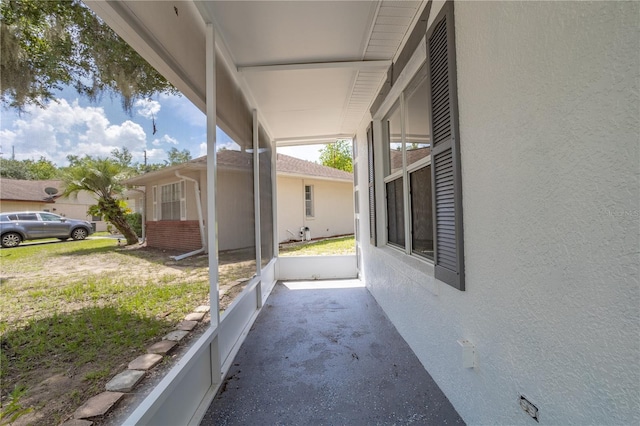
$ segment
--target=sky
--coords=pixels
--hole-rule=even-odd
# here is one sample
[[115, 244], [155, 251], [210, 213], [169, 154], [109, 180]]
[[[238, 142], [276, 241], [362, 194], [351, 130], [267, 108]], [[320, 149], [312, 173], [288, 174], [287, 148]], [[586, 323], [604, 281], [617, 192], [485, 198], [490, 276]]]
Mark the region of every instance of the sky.
[[[206, 154], [206, 116], [182, 95], [158, 95], [151, 99], [136, 101], [130, 115], [122, 109], [119, 97], [106, 95], [96, 103], [80, 96], [72, 89], [65, 89], [57, 94], [58, 102], [51, 102], [44, 108], [29, 105], [21, 114], [12, 109], [1, 108], [0, 113], [0, 150], [3, 158], [11, 158], [13, 152], [17, 160], [46, 158], [60, 167], [68, 165], [67, 155], [108, 157], [114, 149], [128, 148], [133, 156], [133, 162], [143, 163], [145, 150], [148, 163], [163, 163], [167, 158], [167, 151], [174, 147], [181, 151], [187, 148], [193, 159]], [[279, 148], [278, 152], [311, 161], [317, 161], [322, 144], [312, 146]], [[153, 135], [153, 122], [157, 131]]]

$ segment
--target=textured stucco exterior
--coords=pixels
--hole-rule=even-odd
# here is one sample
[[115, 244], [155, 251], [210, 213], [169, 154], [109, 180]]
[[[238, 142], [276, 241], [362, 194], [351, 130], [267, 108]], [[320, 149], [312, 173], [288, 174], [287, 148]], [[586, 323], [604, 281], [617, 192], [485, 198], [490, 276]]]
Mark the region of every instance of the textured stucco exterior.
[[[462, 170], [466, 289], [463, 293], [434, 279], [432, 265], [385, 246], [374, 248], [362, 237], [363, 274], [369, 289], [467, 424], [533, 424], [517, 403], [522, 394], [539, 408], [540, 424], [640, 424], [640, 352], [639, 225], [640, 113], [639, 106], [640, 34], [638, 28], [639, 2], [461, 2], [455, 4], [458, 90]], [[463, 368], [460, 339], [468, 339], [476, 348], [476, 368]], [[367, 195], [360, 197], [360, 235], [369, 235]], [[366, 164], [366, 119], [357, 136], [360, 164]], [[367, 167], [359, 167], [360, 194], [366, 194]]]
[[[312, 179], [308, 179], [301, 177], [292, 177], [277, 175], [277, 206], [278, 228], [278, 241], [281, 242], [295, 239], [301, 227], [309, 227], [312, 239], [341, 235], [354, 234], [353, 182], [348, 182]], [[313, 217], [307, 217], [305, 210], [305, 185], [313, 186]], [[290, 231], [296, 235], [291, 235]]]

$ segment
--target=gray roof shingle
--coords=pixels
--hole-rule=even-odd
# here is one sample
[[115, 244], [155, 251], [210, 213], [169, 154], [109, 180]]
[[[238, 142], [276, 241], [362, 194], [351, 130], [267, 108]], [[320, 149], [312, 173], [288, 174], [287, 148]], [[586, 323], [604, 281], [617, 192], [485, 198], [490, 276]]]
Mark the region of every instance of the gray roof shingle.
[[0, 178], [0, 199], [10, 201], [27, 201], [48, 202], [53, 203], [56, 196], [52, 197], [45, 192], [45, 188], [49, 187], [58, 189], [58, 196], [62, 191], [64, 183], [60, 180], [23, 180]]
[[312, 162], [296, 158], [282, 154], [277, 154], [277, 172], [280, 173], [280, 172], [290, 174], [311, 176], [328, 179], [346, 180], [353, 181], [353, 173], [340, 170]]
[[[296, 158], [282, 154], [277, 154], [277, 162], [276, 167], [277, 173], [306, 176], [332, 180], [353, 181], [353, 174], [351, 173], [329, 167], [312, 162]], [[230, 150], [221, 150], [217, 152], [217, 165], [220, 170], [242, 170], [251, 169], [253, 165], [253, 153]], [[185, 168], [195, 168], [199, 169], [206, 168], [206, 156], [202, 156], [184, 163], [164, 169], [162, 169], [128, 179], [125, 183], [132, 184], [146, 184], [152, 180], [175, 170], [179, 170]]]

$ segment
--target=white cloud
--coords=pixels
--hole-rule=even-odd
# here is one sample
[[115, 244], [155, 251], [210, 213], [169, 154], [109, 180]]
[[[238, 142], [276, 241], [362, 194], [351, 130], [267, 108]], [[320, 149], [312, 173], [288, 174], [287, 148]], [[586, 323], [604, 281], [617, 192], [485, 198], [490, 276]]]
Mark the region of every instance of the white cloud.
[[320, 150], [325, 146], [321, 144], [317, 144], [315, 145], [292, 146], [290, 147], [278, 147], [276, 152], [297, 158], [309, 161], [315, 162], [319, 162], [320, 154]]
[[156, 163], [161, 163], [167, 160], [167, 155], [166, 151], [162, 149], [158, 149], [154, 148], [154, 149], [147, 150], [147, 160], [149, 164]]
[[182, 95], [160, 94], [160, 98], [163, 104], [175, 111], [177, 118], [191, 126], [206, 128], [206, 115], [200, 110], [188, 99]]
[[134, 106], [137, 110], [137, 114], [138, 114], [148, 119], [151, 119], [157, 115], [161, 108], [161, 104], [159, 102], [149, 99], [139, 99], [135, 101]]
[[108, 157], [113, 149], [127, 147], [134, 155], [134, 161], [142, 161], [142, 153], [146, 146], [146, 133], [140, 125], [129, 120], [119, 124], [111, 124], [106, 116], [103, 107], [80, 107], [77, 100], [71, 103], [63, 99], [52, 103], [43, 108], [29, 106], [21, 117], [16, 118], [8, 127], [0, 130], [5, 158], [11, 151], [11, 146], [15, 147], [15, 155], [17, 160], [34, 159], [44, 156], [60, 166], [67, 164], [66, 155], [82, 156], [86, 155]]
[[178, 145], [179, 141], [176, 139], [170, 136], [165, 134], [165, 135], [158, 139], [154, 139], [152, 142], [152, 145], [157, 146], [159, 146], [163, 144], [167, 144]]
[[199, 157], [207, 155], [207, 144], [206, 142], [202, 142], [199, 146]]

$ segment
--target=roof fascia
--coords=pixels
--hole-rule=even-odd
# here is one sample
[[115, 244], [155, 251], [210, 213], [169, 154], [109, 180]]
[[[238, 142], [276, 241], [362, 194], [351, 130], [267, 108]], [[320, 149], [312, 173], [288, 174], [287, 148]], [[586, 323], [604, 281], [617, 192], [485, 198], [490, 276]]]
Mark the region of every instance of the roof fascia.
[[314, 180], [327, 181], [345, 183], [349, 183], [353, 184], [353, 179], [348, 179], [336, 178], [316, 176], [314, 175], [302, 174], [283, 172], [277, 171], [276, 173], [278, 177], [284, 177], [297, 178], [309, 180]]
[[178, 165], [165, 168], [155, 171], [150, 172], [124, 180], [123, 183], [127, 185], [135, 186], [140, 185], [145, 185], [149, 181], [160, 179], [164, 177], [175, 175], [175, 171], [192, 170], [206, 170], [206, 164], [192, 163], [184, 163]]

